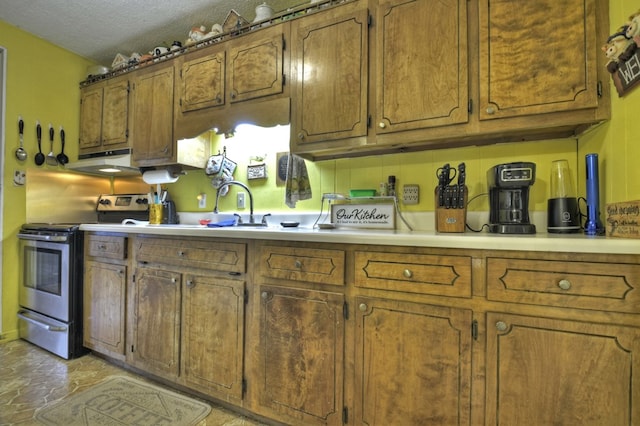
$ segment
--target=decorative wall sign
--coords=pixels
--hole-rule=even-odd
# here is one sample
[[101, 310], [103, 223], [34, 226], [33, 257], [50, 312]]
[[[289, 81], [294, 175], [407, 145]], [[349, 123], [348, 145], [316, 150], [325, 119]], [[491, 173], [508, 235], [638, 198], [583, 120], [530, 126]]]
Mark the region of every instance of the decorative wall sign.
[[289, 152], [280, 152], [276, 154], [276, 171], [277, 169], [276, 178], [276, 185], [281, 186], [285, 185], [287, 172], [288, 160]]
[[342, 226], [366, 228], [391, 229], [395, 229], [395, 208], [394, 204], [332, 204], [331, 211], [332, 223], [338, 226]]
[[640, 10], [630, 16], [628, 21], [609, 36], [602, 49], [608, 61], [606, 65], [607, 69], [611, 74], [614, 84], [619, 95], [621, 97], [627, 93], [640, 82]]
[[633, 238], [640, 239], [640, 200], [635, 201], [606, 204], [606, 235], [612, 237]]

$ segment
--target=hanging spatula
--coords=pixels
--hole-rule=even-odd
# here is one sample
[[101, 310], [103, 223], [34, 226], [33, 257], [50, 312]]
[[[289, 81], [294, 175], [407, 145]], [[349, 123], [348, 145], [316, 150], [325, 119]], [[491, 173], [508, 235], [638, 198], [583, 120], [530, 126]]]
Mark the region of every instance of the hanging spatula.
[[54, 137], [55, 132], [51, 123], [49, 123], [49, 131], [51, 150], [49, 154], [47, 155], [46, 160], [47, 165], [53, 166], [57, 166], [58, 162], [55, 155], [53, 151], [53, 147]]

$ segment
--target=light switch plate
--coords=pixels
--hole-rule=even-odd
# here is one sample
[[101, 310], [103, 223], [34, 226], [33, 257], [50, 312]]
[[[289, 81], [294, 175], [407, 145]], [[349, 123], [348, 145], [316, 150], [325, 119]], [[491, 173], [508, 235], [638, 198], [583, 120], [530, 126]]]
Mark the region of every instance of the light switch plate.
[[244, 209], [245, 207], [245, 193], [243, 192], [238, 192], [237, 195], [237, 208], [240, 209]]
[[419, 203], [419, 186], [416, 184], [407, 184], [403, 186], [403, 203], [406, 205], [414, 205]]

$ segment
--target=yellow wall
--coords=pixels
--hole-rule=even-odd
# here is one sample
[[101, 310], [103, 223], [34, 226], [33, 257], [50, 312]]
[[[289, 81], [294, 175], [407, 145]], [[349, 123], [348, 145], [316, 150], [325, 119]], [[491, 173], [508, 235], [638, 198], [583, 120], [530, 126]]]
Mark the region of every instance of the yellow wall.
[[[405, 206], [406, 210], [433, 211], [432, 191], [436, 184], [435, 169], [446, 162], [456, 165], [462, 160], [467, 163], [470, 192], [472, 196], [486, 192], [486, 171], [495, 164], [519, 160], [535, 162], [538, 167], [537, 180], [532, 189], [531, 210], [545, 211], [548, 194], [549, 167], [552, 160], [563, 158], [569, 160], [578, 183], [578, 194], [584, 196], [584, 154], [595, 152], [600, 155], [601, 203], [640, 199], [640, 167], [636, 164], [640, 156], [640, 87], [623, 98], [618, 98], [612, 84], [612, 119], [576, 140], [571, 139], [465, 148], [307, 163], [314, 194], [313, 199], [299, 203], [296, 210], [319, 211], [321, 194], [325, 192], [346, 192], [352, 188], [375, 188], [391, 174], [397, 175], [399, 185], [417, 183], [421, 189], [421, 203], [416, 206]], [[0, 45], [8, 49], [6, 122], [4, 223], [3, 256], [2, 322], [1, 339], [17, 338], [15, 313], [17, 309], [17, 230], [25, 220], [26, 204], [25, 188], [11, 185], [14, 169], [34, 169], [33, 158], [35, 151], [35, 119], [45, 124], [64, 125], [67, 133], [67, 152], [72, 159], [77, 157], [77, 146], [72, 142], [78, 140], [79, 95], [78, 83], [84, 79], [88, 61], [0, 22]], [[269, 179], [249, 182], [256, 196], [256, 209], [260, 211], [289, 211], [284, 204], [284, 188], [275, 184], [275, 152], [286, 150], [287, 140], [275, 136], [273, 140], [261, 140], [262, 146], [268, 146]], [[180, 211], [198, 211], [196, 195], [201, 192], [207, 193], [207, 212], [213, 208], [215, 191], [203, 171], [193, 171], [168, 187]], [[236, 178], [246, 182], [246, 168], [250, 156], [264, 153], [262, 148], [252, 152], [230, 140], [214, 139], [216, 149], [226, 145], [231, 158], [239, 163]], [[634, 0], [610, 1], [610, 28], [618, 28], [638, 6]], [[20, 113], [26, 121], [25, 140], [30, 157], [26, 165], [18, 163], [13, 154], [18, 143], [16, 121]], [[473, 210], [487, 210], [486, 197], [480, 197], [469, 206]], [[221, 208], [224, 212], [234, 210], [235, 196], [224, 198]], [[48, 153], [48, 141], [43, 148]]]
[[[4, 187], [4, 216], [2, 296], [2, 322], [1, 339], [17, 338], [17, 313], [18, 249], [17, 230], [26, 221], [26, 186], [19, 187], [12, 185], [15, 170], [26, 170], [29, 180], [29, 170], [36, 168], [33, 158], [38, 149], [35, 134], [35, 124], [38, 119], [43, 126], [43, 151], [46, 155], [50, 149], [47, 133], [48, 123], [52, 123], [57, 130], [60, 125], [64, 125], [67, 142], [66, 151], [71, 158], [77, 158], [77, 144], [79, 124], [79, 82], [85, 78], [86, 68], [91, 62], [0, 21], [0, 46], [6, 49], [6, 103], [5, 114], [6, 126], [4, 130], [5, 144], [4, 156], [5, 166], [3, 179]], [[26, 162], [19, 162], [13, 154], [19, 143], [17, 122], [20, 114], [25, 122], [25, 148], [30, 156]], [[57, 152], [60, 146], [58, 132], [56, 132]]]

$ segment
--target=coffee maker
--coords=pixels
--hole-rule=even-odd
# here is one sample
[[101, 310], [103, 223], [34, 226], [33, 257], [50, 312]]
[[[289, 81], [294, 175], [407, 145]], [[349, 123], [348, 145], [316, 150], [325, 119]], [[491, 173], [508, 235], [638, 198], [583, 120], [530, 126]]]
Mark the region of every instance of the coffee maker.
[[530, 223], [528, 210], [530, 186], [534, 184], [536, 164], [529, 162], [514, 162], [493, 166], [487, 173], [487, 179], [489, 190], [490, 214], [489, 232], [504, 234], [534, 234], [536, 230], [535, 225]]

